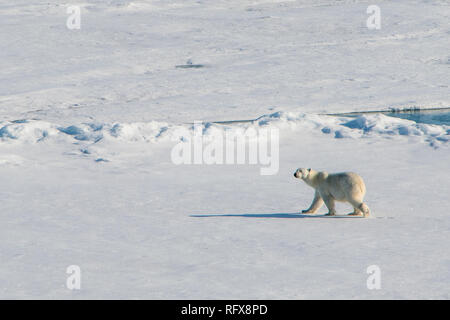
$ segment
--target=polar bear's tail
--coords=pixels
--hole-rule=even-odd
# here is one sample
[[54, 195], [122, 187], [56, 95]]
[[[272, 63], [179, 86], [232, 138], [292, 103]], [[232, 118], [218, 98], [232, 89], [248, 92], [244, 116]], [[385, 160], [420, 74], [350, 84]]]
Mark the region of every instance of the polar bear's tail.
[[362, 212], [364, 217], [366, 217], [370, 216], [370, 210], [368, 206], [364, 203], [362, 203], [359, 207], [359, 208]]

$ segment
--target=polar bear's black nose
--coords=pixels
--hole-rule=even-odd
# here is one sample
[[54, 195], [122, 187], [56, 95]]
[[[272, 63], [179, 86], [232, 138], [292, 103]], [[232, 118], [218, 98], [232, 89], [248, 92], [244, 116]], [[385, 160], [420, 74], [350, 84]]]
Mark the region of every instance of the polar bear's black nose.
[[293, 177], [296, 177], [296, 173], [292, 174], [295, 176]]

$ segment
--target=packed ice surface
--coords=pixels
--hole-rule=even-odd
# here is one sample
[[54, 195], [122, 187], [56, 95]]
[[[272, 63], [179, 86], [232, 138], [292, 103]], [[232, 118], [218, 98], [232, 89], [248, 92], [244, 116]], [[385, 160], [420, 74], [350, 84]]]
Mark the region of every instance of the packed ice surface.
[[[346, 299], [450, 298], [449, 201], [450, 185], [450, 126], [428, 125], [381, 115], [363, 115], [355, 118], [326, 116], [321, 113], [411, 107], [444, 107], [449, 105], [450, 6], [448, 1], [132, 1], [86, 1], [81, 3], [81, 30], [69, 30], [66, 26], [68, 2], [30, 1], [0, 1], [0, 178], [0, 298], [84, 298], [263, 299], [341, 298]], [[190, 139], [198, 119], [205, 138], [219, 137], [236, 130], [279, 129], [279, 171], [273, 175], [260, 175], [261, 165], [175, 165], [171, 156], [174, 145]], [[373, 214], [372, 219], [344, 218], [351, 206], [338, 204], [338, 218], [323, 218], [324, 206], [316, 217], [297, 214], [311, 203], [314, 191], [291, 175], [299, 166], [329, 171], [355, 171], [364, 178], [368, 191], [365, 199]], [[368, 30], [366, 8], [373, 3], [381, 8], [381, 30]], [[81, 267], [81, 290], [69, 290], [66, 286], [68, 265]], [[367, 266], [378, 265], [381, 271], [381, 290], [367, 289]], [[214, 124], [213, 120], [258, 119], [247, 123]]]
[[[71, 30], [66, 27], [67, 8], [75, 3], [60, 1], [17, 0], [0, 2], [0, 12], [2, 21], [0, 63], [0, 116], [12, 120], [24, 118], [89, 121], [93, 118], [103, 122], [168, 121], [173, 122], [227, 120], [253, 118], [276, 111], [329, 112], [372, 110], [411, 106], [432, 107], [449, 107], [449, 3], [445, 0], [360, 1], [306, 0], [293, 1], [245, 0], [221, 0], [209, 1], [187, 0], [133, 1], [119, 0], [78, 2], [81, 8], [80, 30]], [[380, 6], [381, 26], [380, 30], [369, 30], [365, 24], [370, 15], [366, 12], [368, 5]], [[176, 68], [190, 63], [204, 68]]]
[[[276, 175], [260, 176], [260, 165], [174, 165], [170, 156], [174, 143], [171, 139], [123, 139], [107, 136], [96, 143], [64, 136], [50, 136], [38, 142], [9, 140], [2, 143], [0, 200], [2, 204], [0, 281], [2, 298], [207, 298], [448, 298], [449, 254], [447, 243], [449, 232], [448, 204], [450, 147], [443, 141], [431, 146], [429, 137], [364, 133], [361, 129], [349, 129], [350, 135], [340, 139], [323, 131], [309, 120], [295, 126], [280, 125], [280, 168]], [[357, 172], [365, 179], [368, 191], [366, 201], [372, 211], [373, 219], [325, 219], [301, 216], [297, 212], [308, 207], [314, 191], [291, 175], [296, 167], [309, 167], [332, 172], [349, 170]], [[71, 291], [66, 288], [66, 267], [77, 264], [82, 270], [81, 291]], [[381, 270], [381, 290], [368, 290], [366, 268], [377, 264]], [[342, 204], [337, 207], [340, 216], [352, 212], [350, 206]], [[318, 215], [327, 212], [323, 207]]]

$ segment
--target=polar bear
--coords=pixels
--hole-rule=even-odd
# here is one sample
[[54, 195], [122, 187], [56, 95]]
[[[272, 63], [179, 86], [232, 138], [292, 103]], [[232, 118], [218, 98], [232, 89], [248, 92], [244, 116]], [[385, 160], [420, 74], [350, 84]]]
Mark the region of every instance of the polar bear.
[[364, 181], [358, 174], [351, 172], [347, 172], [331, 174], [324, 172], [320, 172], [310, 169], [300, 168], [295, 171], [294, 176], [297, 178], [301, 179], [307, 184], [315, 189], [315, 195], [311, 206], [307, 209], [302, 211], [302, 213], [314, 213], [325, 203], [329, 211], [326, 215], [336, 215], [335, 205], [335, 201], [345, 201], [350, 203], [354, 207], [354, 212], [349, 215], [369, 217], [370, 211], [367, 205], [363, 203], [363, 199], [366, 192]]

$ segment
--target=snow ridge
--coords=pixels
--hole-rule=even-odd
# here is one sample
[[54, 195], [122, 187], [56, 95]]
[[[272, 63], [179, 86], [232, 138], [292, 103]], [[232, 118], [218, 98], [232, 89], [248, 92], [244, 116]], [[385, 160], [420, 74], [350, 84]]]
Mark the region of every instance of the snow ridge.
[[[209, 122], [203, 123], [203, 134], [208, 135], [223, 134], [223, 131], [241, 128], [272, 126], [281, 128], [318, 130], [337, 139], [350, 138], [374, 138], [402, 136], [415, 137], [434, 146], [445, 144], [450, 140], [450, 126], [444, 126], [417, 123], [413, 121], [386, 116], [382, 114], [368, 115], [362, 115], [356, 118], [331, 116], [292, 112], [276, 112], [260, 117], [254, 121], [247, 123], [218, 124]], [[95, 143], [105, 138], [110, 141], [133, 142], [146, 142], [155, 143], [169, 139], [173, 140], [180, 131], [175, 129], [183, 128], [187, 131], [193, 130], [193, 125], [179, 125], [156, 121], [127, 123], [85, 123], [62, 126], [57, 124], [39, 120], [0, 121], [0, 143], [16, 144], [21, 143], [36, 143], [54, 141], [74, 142], [82, 141]]]

